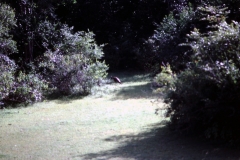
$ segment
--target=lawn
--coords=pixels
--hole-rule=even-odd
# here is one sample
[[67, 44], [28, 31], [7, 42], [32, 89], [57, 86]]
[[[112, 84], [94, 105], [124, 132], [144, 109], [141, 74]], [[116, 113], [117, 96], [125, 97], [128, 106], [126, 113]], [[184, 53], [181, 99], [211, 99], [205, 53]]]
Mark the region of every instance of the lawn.
[[112, 83], [98, 87], [93, 89], [94, 94], [84, 98], [65, 98], [42, 102], [27, 107], [23, 107], [12, 109], [5, 109], [0, 111], [0, 159], [7, 160], [15, 159], [20, 160], [68, 160], [83, 160], [87, 159], [106, 160], [159, 160], [178, 159], [191, 160], [195, 159], [226, 160], [236, 160], [240, 158], [240, 153], [237, 149], [225, 148], [198, 138], [180, 136], [170, 132], [165, 125], [167, 120], [163, 116], [163, 114], [156, 115], [154, 109], [165, 106], [159, 98], [156, 104], [158, 96], [152, 93], [149, 75], [130, 72], [121, 73], [110, 73], [110, 75], [119, 76], [123, 83], [121, 84]]

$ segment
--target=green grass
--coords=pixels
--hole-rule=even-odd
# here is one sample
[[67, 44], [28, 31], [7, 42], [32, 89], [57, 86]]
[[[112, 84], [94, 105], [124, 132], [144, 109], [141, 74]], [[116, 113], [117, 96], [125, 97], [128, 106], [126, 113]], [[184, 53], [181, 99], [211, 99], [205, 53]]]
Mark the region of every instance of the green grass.
[[23, 108], [8, 109], [0, 111], [0, 159], [16, 159], [21, 160], [32, 159], [37, 160], [43, 159], [60, 160], [73, 159], [80, 160], [85, 159], [140, 160], [147, 159], [148, 160], [168, 159], [239, 159], [240, 155], [238, 151], [217, 147], [194, 138], [188, 137], [180, 137], [168, 131], [165, 124], [163, 116], [154, 114], [156, 108], [163, 107], [163, 103], [151, 103], [156, 99], [156, 95], [152, 94], [150, 87], [150, 80], [148, 76], [140, 73], [115, 73], [114, 75], [120, 77], [124, 84], [108, 84], [104, 86], [94, 88], [93, 94], [87, 97], [78, 99], [71, 99], [67, 98], [42, 102]]

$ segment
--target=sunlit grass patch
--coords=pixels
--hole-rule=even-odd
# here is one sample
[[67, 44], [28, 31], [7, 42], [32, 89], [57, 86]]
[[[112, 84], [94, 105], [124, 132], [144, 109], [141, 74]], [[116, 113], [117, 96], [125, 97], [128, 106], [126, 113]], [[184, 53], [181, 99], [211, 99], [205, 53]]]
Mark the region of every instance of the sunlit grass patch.
[[[105, 81], [106, 83], [101, 86], [97, 86], [92, 89], [92, 93], [91, 96], [94, 97], [102, 97], [107, 96], [108, 98], [115, 99], [122, 98], [126, 99], [131, 98], [144, 98], [151, 97], [152, 95], [150, 88], [150, 79], [149, 74], [145, 74], [137, 72], [121, 72], [117, 73], [110, 73], [108, 77]], [[112, 76], [116, 76], [121, 79], [122, 84], [117, 83], [113, 83], [115, 82], [109, 78]]]
[[147, 76], [138, 74], [132, 77], [124, 77], [124, 74], [115, 74], [122, 78], [123, 84], [110, 83], [95, 87], [91, 95], [84, 98], [80, 97], [64, 97], [57, 99], [36, 103], [27, 107], [1, 110], [0, 113], [1, 120], [0, 121], [1, 136], [0, 141], [2, 155], [9, 155], [10, 159], [14, 159], [15, 155], [20, 159], [40, 159], [38, 158], [48, 159], [54, 156], [57, 159], [72, 159], [72, 157], [67, 157], [70, 151], [74, 155], [81, 155], [110, 150], [118, 146], [118, 141], [106, 142], [105, 140], [112, 136], [120, 136], [123, 134], [131, 134], [136, 135], [140, 132], [147, 130], [145, 126], [151, 123], [157, 123], [162, 118], [154, 114], [156, 106], [151, 103], [152, 97], [150, 86], [150, 82]]

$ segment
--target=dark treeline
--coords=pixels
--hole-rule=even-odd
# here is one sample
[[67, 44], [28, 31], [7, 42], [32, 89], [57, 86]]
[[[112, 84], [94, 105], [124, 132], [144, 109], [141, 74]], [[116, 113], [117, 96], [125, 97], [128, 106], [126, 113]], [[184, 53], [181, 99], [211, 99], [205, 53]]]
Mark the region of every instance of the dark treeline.
[[[70, 2], [60, 5], [56, 11], [60, 18], [61, 22], [70, 24], [70, 26], [74, 26], [74, 30], [85, 30], [83, 31], [92, 30], [96, 35], [96, 39], [99, 44], [108, 44], [104, 47], [105, 59], [110, 66], [110, 68], [124, 69], [128, 68], [141, 69], [148, 68], [148, 64], [142, 61], [142, 56], [143, 52], [152, 52], [147, 50], [145, 45], [150, 36], [154, 36], [154, 32], [157, 28], [157, 24], [160, 24], [165, 16], [171, 12], [174, 12], [174, 15], [177, 19], [177, 15], [182, 12], [183, 8], [191, 4], [194, 11], [198, 6], [206, 4], [221, 5], [226, 4], [233, 11], [231, 17], [237, 20], [239, 11], [236, 5], [237, 1], [223, 1], [181, 0], [168, 0], [170, 1], [162, 0], [155, 0], [151, 1], [143, 0], [135, 0], [129, 1], [125, 0], [119, 1], [112, 1], [102, 0], [98, 1], [90, 0], [80, 0], [75, 3]], [[181, 35], [184, 36], [193, 28], [190, 28]]]
[[[175, 18], [178, 18], [179, 13], [181, 13], [185, 7], [191, 5], [194, 12], [198, 6], [205, 5], [212, 5], [216, 6], [220, 5], [224, 5], [231, 10], [230, 19], [238, 20], [239, 16], [238, 1], [214, 0], [216, 1], [202, 0], [155, 0], [151, 1], [143, 0], [134, 0], [130, 1], [124, 0], [120, 1], [94, 0], [63, 0], [59, 1], [53, 0], [49, 1], [27, 0], [16, 0], [4, 1], [15, 9], [18, 26], [14, 31], [18, 34], [14, 34], [16, 39], [23, 38], [29, 39], [28, 30], [32, 30], [40, 22], [46, 20], [57, 23], [67, 24], [70, 26], [74, 26], [74, 31], [92, 31], [95, 35], [96, 42], [99, 44], [106, 44], [103, 49], [105, 54], [104, 60], [110, 65], [110, 69], [124, 69], [128, 68], [141, 69], [151, 68], [154, 62], [150, 59], [156, 59], [156, 57], [152, 57], [144, 62], [143, 57], [146, 52], [150, 53], [153, 50], [148, 48], [147, 41], [156, 34], [155, 31], [161, 23], [164, 17], [173, 11]], [[24, 51], [26, 61], [30, 61], [33, 56], [42, 53], [45, 49], [36, 44], [41, 44], [41, 42], [30, 44], [33, 42], [26, 42], [29, 40], [22, 40], [18, 42], [18, 47], [19, 51]], [[193, 25], [189, 25], [189, 28], [184, 31], [180, 36], [184, 36], [191, 31]], [[31, 23], [31, 28], [27, 28], [27, 23]], [[39, 36], [35, 35], [36, 40], [40, 39]], [[35, 50], [34, 55], [33, 55], [33, 46]], [[30, 12], [26, 14], [25, 9]], [[192, 20], [189, 24], [194, 24]], [[161, 58], [161, 61], [167, 58]]]
[[164, 1], [154, 0], [150, 2], [145, 0], [141, 1], [139, 0], [127, 1], [129, 0], [115, 1], [116, 0], [110, 1], [104, 0], [96, 1], [82, 0], [84, 1], [79, 0], [77, 3], [73, 4], [66, 5], [66, 4], [60, 6], [57, 10], [59, 17], [61, 17], [61, 21], [69, 24], [74, 27], [75, 30], [89, 30], [93, 31], [96, 35], [96, 39], [99, 44], [107, 44], [104, 48], [104, 50], [106, 61], [112, 68], [123, 69], [129, 68], [133, 68], [138, 69], [140, 66], [142, 70], [145, 64], [139, 64], [136, 58], [136, 54], [138, 54], [140, 48], [143, 44], [153, 33], [156, 28], [154, 24], [156, 22], [160, 22], [164, 16], [168, 13], [167, 5]]

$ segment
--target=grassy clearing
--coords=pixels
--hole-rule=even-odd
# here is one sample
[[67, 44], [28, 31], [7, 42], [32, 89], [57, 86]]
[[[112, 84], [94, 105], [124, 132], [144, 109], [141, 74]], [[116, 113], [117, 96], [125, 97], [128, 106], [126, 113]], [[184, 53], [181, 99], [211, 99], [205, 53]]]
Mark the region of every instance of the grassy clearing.
[[96, 87], [93, 95], [80, 99], [64, 99], [48, 101], [35, 104], [26, 108], [9, 109], [0, 111], [0, 159], [17, 159], [24, 160], [28, 159], [39, 160], [45, 159], [58, 160], [77, 159], [75, 160], [90, 159], [103, 160], [107, 159], [116, 160], [128, 160], [189, 159], [236, 159], [240, 158], [239, 151], [218, 147], [190, 137], [180, 137], [169, 132], [165, 126], [164, 119], [161, 115], [154, 115], [156, 107], [163, 106], [161, 102], [156, 105], [151, 102], [157, 98], [152, 93], [148, 76], [139, 74], [127, 73], [113, 74], [120, 77], [124, 84], [110, 84], [100, 87]]

